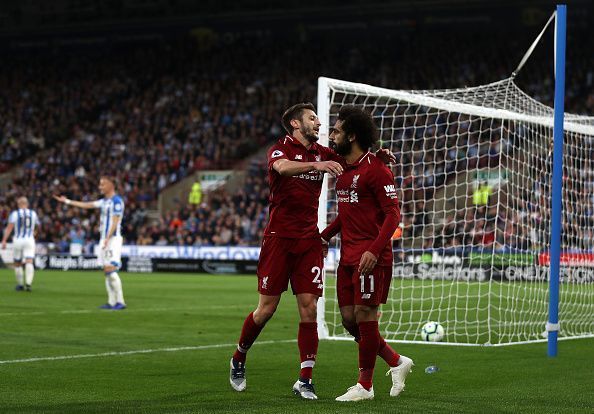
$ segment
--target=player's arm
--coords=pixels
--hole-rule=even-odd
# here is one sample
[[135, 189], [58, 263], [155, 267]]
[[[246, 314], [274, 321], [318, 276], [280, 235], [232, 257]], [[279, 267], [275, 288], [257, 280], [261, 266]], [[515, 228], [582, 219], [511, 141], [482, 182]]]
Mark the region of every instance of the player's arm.
[[105, 238], [105, 241], [103, 246], [101, 246], [105, 249], [107, 248], [110, 238], [112, 237], [116, 230], [121, 220], [121, 216], [115, 215], [113, 217], [112, 223]]
[[341, 226], [340, 215], [337, 215], [335, 219], [322, 231], [321, 236], [322, 240], [327, 243], [337, 234], [341, 231]]
[[[380, 148], [379, 150], [375, 152], [376, 157], [385, 164], [388, 165], [396, 162], [396, 158], [394, 154], [389, 150], [384, 148]], [[336, 153], [333, 149], [328, 148], [329, 154], [329, 159], [340, 163], [344, 161], [344, 158]]]
[[337, 216], [330, 225], [329, 225], [322, 231], [321, 235], [323, 254], [325, 258], [328, 254], [328, 246], [330, 239], [340, 232], [341, 226], [340, 216], [338, 214]]
[[53, 198], [58, 201], [67, 205], [81, 208], [86, 209], [90, 209], [97, 208], [96, 202], [86, 202], [71, 200], [62, 195], [58, 196], [54, 195]]
[[33, 235], [36, 239], [39, 233], [39, 217], [35, 211], [35, 225], [33, 229]]
[[400, 222], [400, 210], [395, 188], [393, 176], [386, 168], [385, 171], [381, 171], [377, 179], [372, 181], [372, 187], [384, 214], [384, 219], [378, 235], [369, 248], [362, 255], [359, 266], [359, 273], [366, 274], [374, 268], [381, 253], [385, 246], [391, 239]]
[[332, 161], [308, 162], [293, 161], [286, 159], [279, 159], [274, 162], [272, 166], [273, 169], [283, 176], [293, 176], [314, 171], [327, 172], [335, 176], [342, 174], [343, 170], [342, 166], [338, 162]]
[[380, 148], [375, 154], [378, 159], [382, 161], [384, 164], [388, 165], [396, 162], [396, 158], [394, 154], [389, 150], [385, 148]]
[[1, 246], [2, 250], [6, 249], [6, 245], [8, 238], [12, 232], [14, 228], [14, 223], [9, 222], [7, 226], [4, 231], [3, 240], [2, 238]]

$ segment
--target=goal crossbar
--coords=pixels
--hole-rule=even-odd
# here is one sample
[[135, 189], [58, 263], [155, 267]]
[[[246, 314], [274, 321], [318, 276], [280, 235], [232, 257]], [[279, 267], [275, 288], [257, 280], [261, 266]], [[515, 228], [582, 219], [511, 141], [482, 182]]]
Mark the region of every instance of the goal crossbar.
[[[516, 85], [512, 77], [485, 85], [474, 87], [428, 91], [429, 90], [395, 90], [325, 77], [318, 78], [338, 91], [373, 97], [380, 97], [402, 101], [450, 112], [454, 112], [483, 117], [503, 119], [515, 121], [522, 121], [548, 127], [553, 129], [553, 109], [537, 101], [530, 97]], [[466, 95], [475, 96], [485, 90], [485, 98], [489, 97], [489, 91], [500, 91], [509, 87], [508, 94], [515, 93], [520, 95], [537, 109], [529, 113], [525, 113], [503, 108], [482, 106], [461, 102], [456, 102], [440, 96]], [[594, 136], [594, 117], [577, 115], [565, 113], [564, 131]]]

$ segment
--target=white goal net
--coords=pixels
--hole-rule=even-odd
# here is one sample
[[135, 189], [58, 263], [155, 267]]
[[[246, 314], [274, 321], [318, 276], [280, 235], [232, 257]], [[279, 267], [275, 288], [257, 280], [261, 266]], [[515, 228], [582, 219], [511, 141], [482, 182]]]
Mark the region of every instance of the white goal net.
[[[420, 328], [427, 321], [438, 321], [446, 328], [444, 342], [459, 344], [504, 344], [543, 340], [548, 313], [549, 241], [550, 237], [553, 109], [529, 97], [510, 78], [487, 85], [462, 89], [413, 91], [392, 90], [326, 78], [319, 78], [318, 111], [323, 127], [321, 139], [327, 141], [327, 127], [334, 124], [339, 108], [346, 104], [359, 106], [371, 113], [380, 130], [381, 147], [390, 149], [398, 158], [392, 169], [396, 178], [402, 215], [403, 235], [392, 243], [395, 257], [389, 302], [381, 308], [380, 331], [387, 340], [420, 341]], [[560, 291], [559, 312], [560, 327], [559, 338], [594, 336], [594, 118], [565, 114]], [[331, 254], [326, 267], [326, 289], [320, 308], [323, 337], [350, 338], [342, 326], [335, 291], [335, 273], [338, 257]], [[330, 222], [337, 212], [331, 179], [320, 200], [320, 225]], [[333, 248], [340, 249], [340, 237], [335, 237]]]

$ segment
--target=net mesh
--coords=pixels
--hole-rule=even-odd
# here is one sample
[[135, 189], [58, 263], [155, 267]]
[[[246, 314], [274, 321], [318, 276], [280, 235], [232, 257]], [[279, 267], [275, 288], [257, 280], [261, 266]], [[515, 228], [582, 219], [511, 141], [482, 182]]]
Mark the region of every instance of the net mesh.
[[[379, 128], [381, 146], [389, 149], [398, 157], [393, 169], [398, 189], [402, 215], [402, 237], [393, 242], [395, 261], [389, 300], [381, 309], [380, 329], [387, 340], [421, 341], [420, 328], [426, 321], [439, 321], [446, 330], [445, 342], [461, 344], [501, 344], [543, 340], [548, 312], [549, 241], [550, 237], [553, 109], [529, 97], [510, 78], [480, 87], [447, 90], [399, 91], [328, 79], [323, 105], [329, 108], [329, 116], [321, 122], [333, 125], [340, 107], [347, 104], [359, 106], [371, 113]], [[560, 337], [594, 335], [594, 256], [592, 249], [594, 238], [594, 117], [565, 114], [565, 139], [560, 302]], [[348, 337], [342, 326], [335, 291], [336, 256], [327, 262], [324, 318], [330, 337]], [[327, 221], [336, 216], [334, 182], [330, 179], [327, 198]], [[340, 236], [333, 240], [333, 248], [340, 249]]]

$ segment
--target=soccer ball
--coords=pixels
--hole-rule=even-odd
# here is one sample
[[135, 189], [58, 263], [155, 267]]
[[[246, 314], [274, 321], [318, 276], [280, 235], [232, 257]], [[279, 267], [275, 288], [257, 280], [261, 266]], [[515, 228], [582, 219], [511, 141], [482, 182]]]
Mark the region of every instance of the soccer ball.
[[444, 328], [440, 323], [431, 321], [424, 324], [421, 330], [421, 336], [424, 341], [433, 342], [437, 342], [442, 340], [445, 334]]

